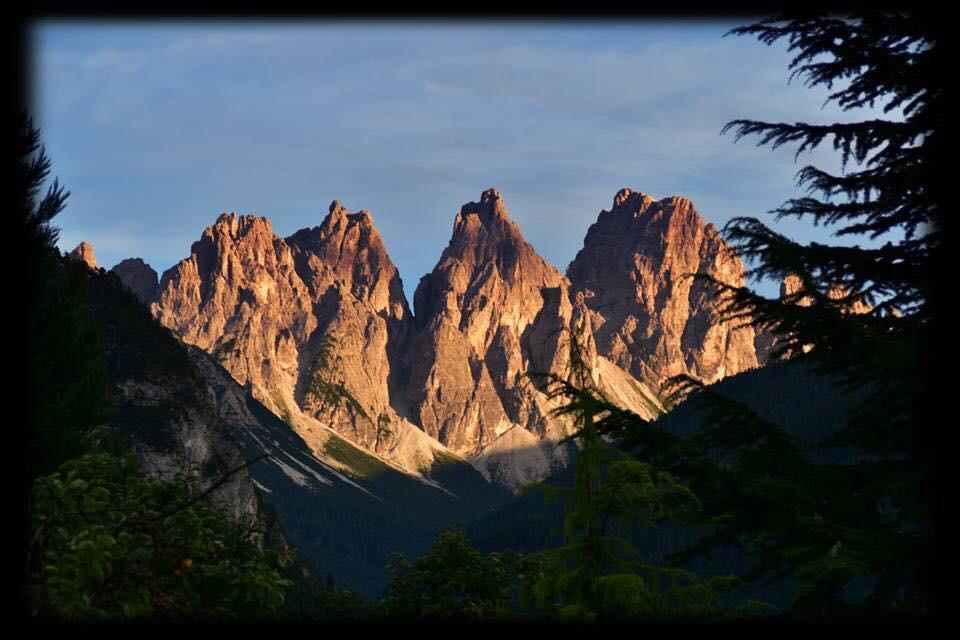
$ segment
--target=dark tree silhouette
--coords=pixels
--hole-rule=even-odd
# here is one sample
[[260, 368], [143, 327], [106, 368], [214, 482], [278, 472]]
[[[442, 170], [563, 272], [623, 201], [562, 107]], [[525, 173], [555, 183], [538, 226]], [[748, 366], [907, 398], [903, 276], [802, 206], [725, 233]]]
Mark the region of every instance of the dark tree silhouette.
[[86, 265], [64, 260], [56, 247], [58, 229], [52, 225], [52, 219], [64, 209], [69, 194], [55, 180], [43, 191], [52, 166], [39, 141], [39, 133], [26, 115], [22, 115], [16, 138], [17, 163], [14, 184], [16, 204], [15, 224], [19, 247], [25, 254], [24, 268], [17, 274], [25, 280], [24, 327], [27, 359], [24, 375], [28, 391], [22, 399], [27, 409], [25, 472], [27, 479], [52, 471], [67, 459], [88, 449], [89, 437], [108, 415], [110, 410], [103, 346], [99, 329], [86, 307], [84, 283]]
[[[803, 167], [796, 178], [806, 192], [770, 213], [812, 221], [846, 237], [867, 236], [887, 241], [878, 248], [794, 242], [753, 217], [733, 219], [723, 231], [733, 251], [747, 260], [754, 278], [799, 277], [800, 290], [779, 300], [766, 299], [747, 288], [734, 288], [701, 275], [694, 276], [715, 287], [729, 320], [753, 322], [780, 337], [775, 353], [835, 382], [842, 393], [859, 400], [842, 427], [808, 450], [770, 420], [688, 377], [669, 381], [670, 402], [686, 399], [705, 415], [704, 428], [685, 438], [613, 406], [600, 413], [599, 432], [620, 436], [622, 447], [687, 483], [703, 505], [693, 522], [707, 533], [672, 558], [681, 563], [731, 547], [741, 549], [747, 560], [744, 579], [755, 585], [788, 582], [796, 586], [789, 614], [809, 617], [916, 616], [936, 611], [935, 555], [936, 479], [935, 432], [937, 426], [931, 369], [938, 305], [935, 275], [942, 273], [943, 211], [935, 164], [940, 160], [945, 119], [944, 81], [938, 74], [941, 48], [933, 23], [914, 14], [877, 12], [845, 17], [779, 17], [733, 30], [734, 35], [754, 35], [767, 45], [785, 39], [793, 53], [792, 76], [831, 90], [828, 100], [847, 110], [878, 104], [889, 117], [835, 124], [779, 123], [737, 120], [725, 126], [739, 137], [759, 135], [759, 145], [796, 145], [798, 154], [829, 142], [841, 155], [844, 171], [837, 176], [814, 166]], [[870, 312], [851, 312], [856, 303], [870, 305]]]
[[[760, 517], [733, 516], [739, 527], [727, 526], [726, 540], [750, 533], [761, 546], [756, 576], [790, 574], [804, 585], [794, 605], [795, 612], [821, 615], [930, 613], [936, 604], [933, 570], [935, 472], [929, 338], [935, 326], [937, 302], [935, 284], [943, 238], [941, 195], [934, 177], [945, 117], [943, 79], [937, 75], [940, 46], [931, 22], [911, 13], [868, 13], [846, 17], [780, 17], [737, 29], [735, 35], [752, 35], [769, 44], [786, 39], [793, 54], [791, 78], [802, 77], [808, 86], [823, 85], [832, 91], [827, 99], [845, 110], [880, 105], [888, 118], [822, 125], [735, 120], [727, 125], [738, 137], [759, 135], [759, 145], [797, 145], [797, 154], [829, 142], [841, 154], [844, 170], [839, 176], [813, 166], [802, 167], [796, 179], [807, 193], [770, 212], [778, 216], [805, 219], [832, 229], [837, 236], [866, 236], [887, 240], [880, 248], [795, 243], [754, 218], [736, 218], [724, 228], [733, 250], [754, 265], [750, 272], [755, 277], [799, 276], [802, 289], [782, 300], [766, 300], [745, 288], [733, 289], [714, 282], [725, 295], [730, 317], [749, 318], [785, 337], [776, 352], [809, 362], [813, 370], [834, 377], [844, 388], [866, 395], [840, 430], [820, 443], [820, 447], [845, 447], [858, 452], [855, 464], [816, 465], [797, 460], [788, 444], [754, 417], [747, 420], [706, 393], [716, 413], [716, 434], [725, 426], [754, 424], [751, 464], [744, 464], [744, 446], [730, 448], [741, 457], [740, 470], [750, 475], [731, 478], [734, 485], [748, 477], [755, 492], [741, 493], [744, 508], [762, 493], [763, 483], [794, 491]], [[867, 314], [849, 311], [857, 301], [873, 306]], [[856, 580], [866, 599], [849, 595]], [[735, 501], [727, 506], [732, 514], [739, 508]]]

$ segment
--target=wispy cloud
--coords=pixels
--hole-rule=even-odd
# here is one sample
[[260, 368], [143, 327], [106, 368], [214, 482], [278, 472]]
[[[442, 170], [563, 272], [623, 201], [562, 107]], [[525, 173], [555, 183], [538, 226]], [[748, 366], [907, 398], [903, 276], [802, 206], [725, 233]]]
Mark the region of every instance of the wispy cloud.
[[[822, 106], [826, 94], [786, 82], [786, 51], [741, 38], [722, 38], [730, 24], [657, 24], [523, 25], [405, 24], [230, 25], [50, 23], [37, 28], [39, 117], [56, 172], [75, 194], [59, 221], [64, 229], [62, 244], [90, 240], [104, 263], [139, 254], [161, 271], [188, 252], [190, 241], [223, 210], [251, 211], [270, 216], [281, 234], [320, 222], [331, 199], [372, 211], [410, 290], [440, 255], [458, 207], [492, 184], [500, 188], [527, 238], [551, 261], [562, 269], [579, 248], [586, 229], [619, 188], [627, 185], [663, 197], [680, 192], [693, 198], [703, 216], [720, 225], [735, 215], [760, 215], [794, 193], [795, 164], [791, 150], [771, 151], [718, 135], [723, 123], [735, 117], [822, 121], [854, 117]], [[837, 170], [834, 155], [825, 149], [804, 158]], [[823, 231], [794, 225], [803, 238], [824, 237]]]

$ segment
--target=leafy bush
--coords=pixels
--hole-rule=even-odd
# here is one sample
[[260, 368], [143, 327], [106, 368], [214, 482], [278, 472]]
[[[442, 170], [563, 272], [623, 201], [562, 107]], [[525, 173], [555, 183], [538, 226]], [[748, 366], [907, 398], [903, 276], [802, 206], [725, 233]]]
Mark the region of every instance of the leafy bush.
[[292, 559], [288, 551], [266, 551], [261, 548], [259, 528], [249, 523], [235, 522], [205, 501], [193, 477], [179, 476], [170, 482], [139, 476], [136, 457], [97, 453], [70, 460], [55, 473], [38, 478], [34, 483], [31, 528], [29, 597], [32, 616], [70, 621], [92, 621], [142, 619], [225, 619], [275, 615], [284, 603], [284, 590], [291, 582], [281, 577], [279, 570]]
[[392, 574], [388, 596], [383, 603], [383, 611], [387, 616], [408, 619], [451, 620], [481, 622], [495, 618], [505, 614], [512, 586], [511, 572], [501, 556], [495, 553], [485, 557], [472, 548], [464, 532], [453, 529], [440, 532], [429, 551], [412, 564], [401, 554], [395, 554], [387, 568]]

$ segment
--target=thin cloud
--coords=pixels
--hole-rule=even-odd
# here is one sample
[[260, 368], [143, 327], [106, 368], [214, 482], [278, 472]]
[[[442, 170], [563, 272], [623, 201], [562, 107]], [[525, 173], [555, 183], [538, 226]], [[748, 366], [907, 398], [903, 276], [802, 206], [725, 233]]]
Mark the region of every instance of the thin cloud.
[[[725, 122], [735, 117], [822, 121], [857, 117], [821, 107], [826, 94], [786, 83], [786, 51], [742, 38], [722, 38], [728, 24], [544, 26], [363, 24], [289, 25], [141, 25], [101, 27], [55, 23], [38, 28], [39, 118], [56, 173], [75, 195], [59, 220], [64, 228], [62, 244], [85, 238], [112, 261], [139, 254], [160, 272], [189, 251], [190, 242], [224, 210], [249, 211], [269, 216], [280, 234], [319, 223], [333, 198], [371, 210], [410, 292], [422, 273], [430, 270], [448, 240], [453, 216], [462, 204], [493, 184], [500, 188], [528, 240], [561, 270], [580, 248], [586, 229], [623, 185], [661, 196], [687, 194], [706, 218], [720, 226], [735, 215], [761, 215], [796, 193], [793, 176], [799, 167], [790, 150], [769, 151], [718, 133]], [[833, 152], [822, 149], [801, 159], [838, 169]], [[805, 236], [826, 238], [821, 229]]]

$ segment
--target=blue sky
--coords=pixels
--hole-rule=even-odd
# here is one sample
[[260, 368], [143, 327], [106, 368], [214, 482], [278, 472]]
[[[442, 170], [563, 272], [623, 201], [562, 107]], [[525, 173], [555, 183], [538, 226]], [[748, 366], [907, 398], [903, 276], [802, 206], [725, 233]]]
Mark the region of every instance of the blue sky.
[[[34, 25], [34, 112], [56, 175], [72, 193], [66, 210], [58, 218], [61, 250], [71, 250], [81, 239], [92, 243], [101, 266], [110, 267], [126, 257], [140, 256], [161, 273], [189, 254], [190, 246], [221, 212], [252, 213], [270, 218], [280, 236], [321, 222], [334, 198], [353, 211], [369, 209], [403, 278], [409, 299], [420, 277], [432, 269], [449, 239], [455, 213], [489, 186], [497, 186], [528, 241], [562, 272], [580, 248], [587, 229], [623, 186], [661, 198], [679, 194], [690, 198], [704, 218], [720, 226], [736, 215], [773, 219], [764, 213], [797, 193], [793, 176], [804, 163], [838, 171], [837, 156], [827, 148], [794, 158], [792, 148], [773, 151], [719, 132], [728, 120], [744, 117], [775, 121], [831, 122], [865, 117], [824, 105], [826, 91], [788, 82], [786, 46], [769, 47], [747, 37], [722, 37], [737, 21], [573, 21], [558, 22], [315, 22], [311, 23], [41, 22]], [[780, 221], [772, 226], [799, 240], [832, 241], [826, 231], [803, 222]], [[776, 285], [759, 283], [761, 293], [776, 295]]]

